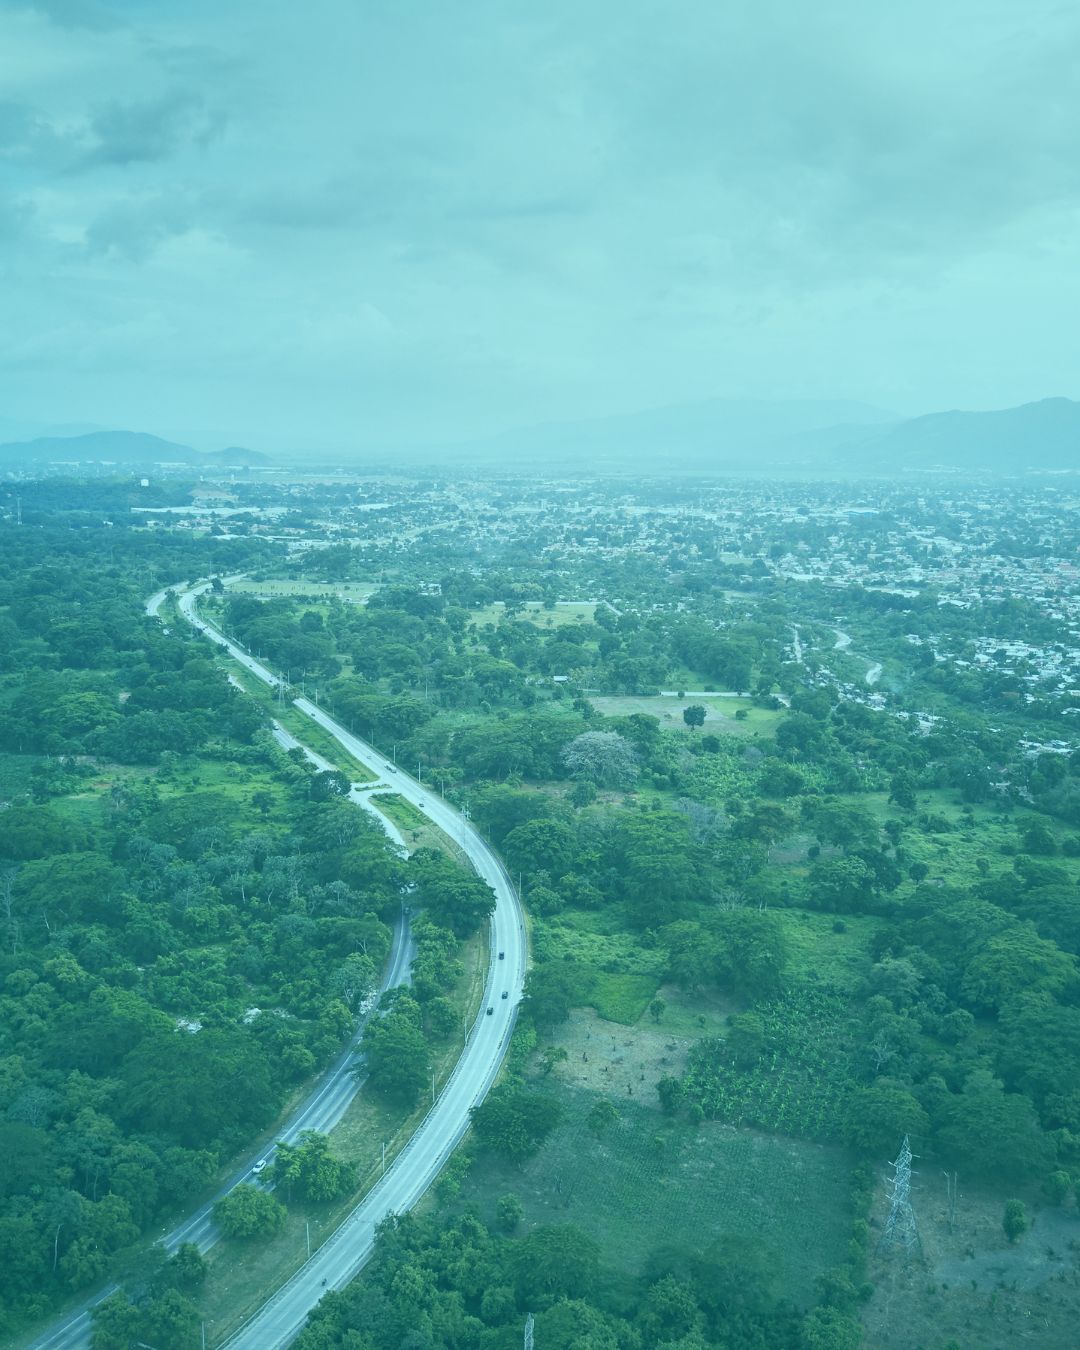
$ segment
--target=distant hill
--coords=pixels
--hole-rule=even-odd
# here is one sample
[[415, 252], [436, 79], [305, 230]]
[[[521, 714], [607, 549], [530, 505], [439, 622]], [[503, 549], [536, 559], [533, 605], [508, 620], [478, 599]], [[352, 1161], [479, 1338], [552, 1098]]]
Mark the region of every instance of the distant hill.
[[28, 441], [0, 444], [0, 460], [7, 462], [111, 462], [127, 464], [145, 464], [165, 462], [198, 464], [202, 457], [191, 448], [146, 433], [123, 431], [101, 431], [66, 437], [43, 437]]
[[234, 446], [217, 452], [201, 453], [187, 446], [146, 433], [121, 431], [97, 431], [82, 435], [42, 437], [26, 441], [17, 441], [0, 444], [0, 463], [10, 464], [83, 463], [111, 463], [142, 466], [166, 463], [221, 467], [270, 464], [270, 458], [261, 452]]
[[1064, 398], [1050, 398], [998, 411], [980, 412], [949, 411], [914, 418], [862, 441], [842, 457], [853, 467], [857, 463], [866, 468], [912, 470], [940, 468], [992, 472], [1080, 470], [1080, 403]]
[[821, 462], [821, 450], [864, 440], [880, 428], [896, 423], [895, 415], [869, 405], [852, 402], [821, 400], [764, 401], [731, 399], [668, 406], [604, 418], [546, 423], [505, 432], [489, 438], [438, 446], [411, 452], [408, 457], [468, 464], [560, 470], [627, 470], [646, 473], [793, 466]]
[[659, 473], [716, 471], [891, 474], [898, 472], [945, 470], [998, 473], [1080, 469], [1080, 402], [1052, 398], [999, 411], [981, 412], [949, 411], [904, 420], [870, 405], [820, 400], [779, 401], [719, 400], [660, 408], [601, 419], [543, 424], [503, 433], [490, 439], [439, 447], [428, 454], [429, 461], [560, 471]]

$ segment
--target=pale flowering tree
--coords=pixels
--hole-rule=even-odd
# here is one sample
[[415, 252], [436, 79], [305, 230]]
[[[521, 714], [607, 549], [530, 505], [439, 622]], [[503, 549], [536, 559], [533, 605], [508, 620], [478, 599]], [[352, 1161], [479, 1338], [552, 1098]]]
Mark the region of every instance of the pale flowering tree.
[[564, 747], [561, 758], [572, 777], [590, 781], [604, 786], [628, 787], [637, 779], [639, 768], [636, 754], [632, 745], [627, 739], [615, 732], [589, 731], [578, 736]]

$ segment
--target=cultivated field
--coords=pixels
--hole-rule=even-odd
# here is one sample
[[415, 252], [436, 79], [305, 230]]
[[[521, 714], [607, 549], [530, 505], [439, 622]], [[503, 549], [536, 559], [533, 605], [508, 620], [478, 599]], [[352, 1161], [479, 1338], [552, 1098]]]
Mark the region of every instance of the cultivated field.
[[[603, 1263], [618, 1285], [629, 1286], [651, 1253], [669, 1247], [699, 1251], [716, 1241], [734, 1238], [743, 1250], [756, 1249], [774, 1270], [777, 1291], [804, 1305], [813, 1301], [815, 1276], [842, 1259], [850, 1228], [847, 1206], [849, 1164], [842, 1150], [706, 1123], [699, 1127], [663, 1116], [653, 1104], [614, 1085], [607, 1094], [619, 1110], [619, 1119], [597, 1138], [585, 1121], [600, 1092], [575, 1085], [578, 1065], [572, 1060], [535, 1085], [557, 1097], [565, 1115], [538, 1155], [520, 1169], [485, 1155], [476, 1161], [463, 1189], [463, 1200], [491, 1219], [499, 1195], [514, 1191], [525, 1205], [524, 1227], [569, 1221], [601, 1243]], [[608, 1030], [596, 1025], [597, 1038]]]

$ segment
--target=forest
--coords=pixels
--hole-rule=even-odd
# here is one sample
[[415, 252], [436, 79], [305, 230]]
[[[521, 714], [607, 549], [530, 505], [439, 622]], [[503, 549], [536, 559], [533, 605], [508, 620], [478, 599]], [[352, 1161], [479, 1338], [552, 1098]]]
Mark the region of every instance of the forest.
[[[847, 587], [840, 622], [888, 668], [888, 698], [853, 696], [832, 592], [780, 584], [768, 566], [676, 562], [697, 536], [687, 527], [664, 553], [608, 561], [564, 530], [558, 584], [600, 599], [561, 603], [526, 533], [487, 545], [491, 558], [468, 567], [443, 535], [417, 536], [406, 559], [383, 524], [352, 552], [330, 547], [299, 560], [257, 536], [104, 527], [124, 497], [115, 485], [75, 510], [73, 489], [52, 486], [21, 529], [0, 529], [0, 900], [0, 1133], [9, 1159], [0, 1200], [4, 1331], [14, 1333], [111, 1276], [123, 1285], [95, 1314], [96, 1350], [193, 1345], [218, 1256], [146, 1257], [148, 1237], [206, 1193], [349, 1038], [378, 979], [405, 896], [417, 942], [410, 989], [386, 995], [363, 1036], [365, 1091], [407, 1121], [460, 1024], [464, 957], [491, 908], [491, 894], [433, 833], [413, 832], [407, 861], [346, 797], [350, 776], [319, 771], [269, 734], [284, 701], [230, 681], [228, 667], [166, 604], [163, 624], [143, 612], [149, 591], [192, 576], [247, 575], [202, 599], [202, 614], [465, 812], [504, 858], [530, 913], [531, 972], [505, 1073], [422, 1211], [387, 1224], [373, 1264], [355, 1285], [322, 1301], [302, 1346], [512, 1346], [531, 1311], [547, 1346], [858, 1346], [896, 1272], [880, 1255], [884, 1168], [907, 1135], [926, 1175], [958, 1175], [1011, 1247], [1030, 1225], [1073, 1215], [1080, 1170], [1080, 923], [1080, 751], [1035, 742], [1056, 725], [1042, 694], [1015, 698], [1018, 679], [927, 660], [905, 635], [931, 631], [939, 652], [979, 631], [1039, 640], [1045, 623], [1024, 604], [986, 614]], [[816, 1265], [792, 1250], [778, 1209], [754, 1236], [712, 1209], [700, 1243], [675, 1230], [641, 1249], [640, 1225], [561, 1200], [567, 1155], [585, 1147], [601, 1177], [622, 1158], [678, 1192], [695, 1149], [746, 1139], [832, 1171]], [[330, 1136], [280, 1147], [264, 1187], [238, 1186], [214, 1214], [235, 1253], [269, 1251], [293, 1207], [342, 1204], [363, 1185], [361, 1159]], [[607, 1027], [642, 1065], [615, 1093], [590, 1074]], [[958, 1343], [994, 1305], [976, 1288], [936, 1344]], [[333, 576], [367, 582], [365, 604], [333, 592]]]

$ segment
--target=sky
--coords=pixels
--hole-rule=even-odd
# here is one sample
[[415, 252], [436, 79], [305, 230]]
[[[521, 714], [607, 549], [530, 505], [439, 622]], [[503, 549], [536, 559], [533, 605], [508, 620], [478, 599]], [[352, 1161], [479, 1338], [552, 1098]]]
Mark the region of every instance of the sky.
[[507, 428], [715, 398], [858, 400], [901, 413], [1001, 407], [1054, 395], [1080, 397], [1080, 7], [1036, 0], [542, 0], [182, 0], [0, 0], [0, 434], [95, 425], [169, 434], [205, 450], [233, 443], [268, 449], [380, 449], [481, 437]]

